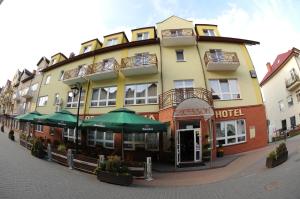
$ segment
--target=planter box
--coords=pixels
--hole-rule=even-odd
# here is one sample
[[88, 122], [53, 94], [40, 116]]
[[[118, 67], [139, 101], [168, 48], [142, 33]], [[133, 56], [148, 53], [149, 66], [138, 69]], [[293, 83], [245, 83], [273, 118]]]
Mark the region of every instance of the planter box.
[[97, 179], [103, 182], [125, 186], [128, 186], [132, 184], [133, 180], [133, 178], [131, 174], [127, 175], [116, 175], [118, 174], [103, 171], [99, 171], [97, 174]]
[[277, 159], [273, 159], [267, 158], [266, 161], [266, 167], [268, 168], [272, 168], [277, 166], [281, 164], [287, 160], [288, 158], [288, 151], [284, 153], [278, 155]]

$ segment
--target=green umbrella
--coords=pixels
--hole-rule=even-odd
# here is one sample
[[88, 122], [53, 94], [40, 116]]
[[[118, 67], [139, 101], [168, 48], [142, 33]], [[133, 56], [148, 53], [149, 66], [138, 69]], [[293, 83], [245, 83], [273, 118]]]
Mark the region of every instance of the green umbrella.
[[60, 127], [64, 128], [65, 127], [71, 127], [75, 128], [76, 126], [77, 119], [76, 115], [75, 115], [70, 112], [66, 110], [61, 110], [63, 111], [56, 112], [52, 114], [42, 116], [35, 118], [35, 120], [36, 122], [44, 125]]
[[34, 119], [43, 115], [38, 112], [34, 111], [34, 112], [27, 113], [22, 115], [17, 116], [14, 118], [22, 122], [29, 122], [34, 123], [35, 120]]
[[[103, 115], [99, 116], [86, 120], [83, 121], [81, 125], [83, 127], [98, 127], [106, 129], [118, 131], [122, 132], [122, 143], [123, 141], [123, 133], [128, 133], [132, 132], [139, 133], [145, 133], [145, 132], [149, 133], [153, 133], [166, 131], [166, 125], [158, 121], [146, 118], [146, 117], [136, 114], [135, 112], [125, 108], [120, 108]], [[124, 158], [123, 143], [122, 144], [122, 159]]]

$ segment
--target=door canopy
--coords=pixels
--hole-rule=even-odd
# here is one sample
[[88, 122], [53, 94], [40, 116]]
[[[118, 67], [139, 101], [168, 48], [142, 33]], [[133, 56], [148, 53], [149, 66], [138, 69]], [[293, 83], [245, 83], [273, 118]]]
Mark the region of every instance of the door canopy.
[[174, 118], [185, 117], [204, 117], [205, 120], [207, 120], [211, 118], [214, 114], [213, 108], [205, 101], [201, 99], [197, 98], [190, 98], [181, 102], [176, 108], [173, 115]]

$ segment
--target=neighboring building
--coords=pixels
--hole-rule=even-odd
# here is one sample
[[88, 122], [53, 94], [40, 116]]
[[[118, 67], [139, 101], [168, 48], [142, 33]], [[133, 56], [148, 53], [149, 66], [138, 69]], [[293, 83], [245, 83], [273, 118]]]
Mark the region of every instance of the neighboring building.
[[2, 111], [1, 115], [2, 115], [1, 119], [3, 123], [7, 126], [9, 126], [12, 124], [12, 120], [11, 116], [13, 108], [12, 99], [12, 94], [13, 92], [11, 82], [12, 81], [8, 80], [7, 81], [4, 87], [2, 88], [1, 93], [0, 100], [1, 98], [0, 104], [1, 102], [1, 107]]
[[267, 67], [268, 71], [263, 79], [260, 84], [264, 97], [265, 104], [267, 112], [267, 117], [269, 121], [269, 134], [271, 139], [274, 133], [280, 131], [290, 130], [296, 128], [300, 123], [300, 80], [299, 76], [300, 72], [300, 60], [299, 56], [300, 50], [296, 48], [292, 48], [292, 49], [284, 53], [278, 55], [273, 64], [267, 63]]
[[[61, 53], [52, 56], [49, 64], [40, 71], [43, 75], [38, 97], [36, 110], [41, 113], [48, 114], [64, 108], [76, 114], [78, 101], [80, 100], [80, 118], [87, 118], [106, 113], [117, 108], [124, 107], [131, 109], [142, 115], [169, 124], [168, 132], [161, 134], [126, 134], [124, 138], [124, 145], [127, 159], [138, 159], [148, 154], [156, 160], [165, 160], [174, 159], [174, 151], [177, 165], [199, 162], [203, 161], [209, 142], [213, 141], [213, 157], [216, 157], [216, 147], [222, 147], [226, 155], [248, 151], [267, 145], [267, 128], [265, 111], [255, 71], [248, 52], [246, 46], [259, 44], [258, 42], [242, 39], [225, 37], [221, 36], [216, 25], [204, 24], [197, 24], [178, 17], [173, 16], [161, 22], [156, 26], [133, 29], [130, 42], [123, 31], [105, 36], [103, 43], [96, 39], [82, 43], [79, 55], [72, 55], [68, 58]], [[120, 151], [121, 138], [119, 133], [111, 132], [104, 132], [97, 129], [86, 129], [81, 132], [80, 140], [82, 145], [92, 148], [96, 145], [101, 145], [109, 151]], [[75, 138], [74, 129], [58, 129], [37, 125], [35, 135], [52, 141], [63, 138], [73, 142]], [[76, 84], [82, 86], [83, 90], [81, 99], [74, 95], [71, 88]]]

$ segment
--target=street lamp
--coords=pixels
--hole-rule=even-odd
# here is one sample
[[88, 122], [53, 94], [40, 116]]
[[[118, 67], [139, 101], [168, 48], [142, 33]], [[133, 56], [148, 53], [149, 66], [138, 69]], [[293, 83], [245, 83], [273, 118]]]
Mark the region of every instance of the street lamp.
[[79, 93], [77, 108], [77, 113], [76, 117], [77, 115], [76, 122], [76, 129], [75, 133], [76, 137], [75, 144], [76, 150], [76, 154], [78, 154], [78, 133], [79, 123], [79, 119], [80, 103], [82, 91], [82, 86], [78, 83], [71, 88], [72, 89], [73, 97], [74, 99]]

